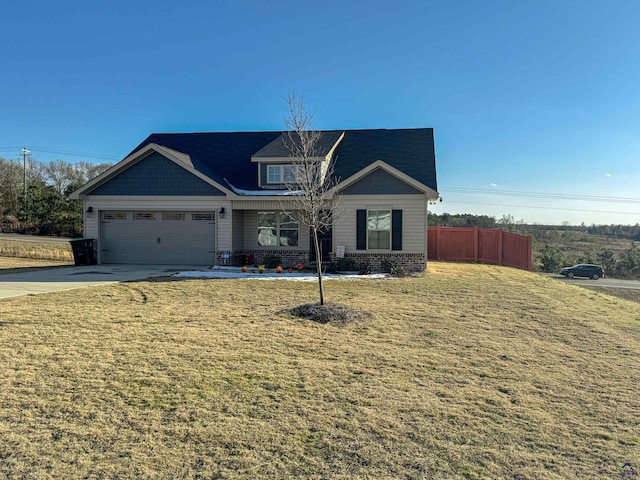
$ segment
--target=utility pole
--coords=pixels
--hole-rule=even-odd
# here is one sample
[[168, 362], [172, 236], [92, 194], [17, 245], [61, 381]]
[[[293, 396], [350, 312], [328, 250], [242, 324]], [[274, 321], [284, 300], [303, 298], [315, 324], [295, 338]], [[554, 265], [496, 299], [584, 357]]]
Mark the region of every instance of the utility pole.
[[26, 201], [27, 186], [26, 167], [26, 156], [31, 152], [25, 148], [27, 147], [23, 147], [22, 149], [23, 159], [23, 194]]

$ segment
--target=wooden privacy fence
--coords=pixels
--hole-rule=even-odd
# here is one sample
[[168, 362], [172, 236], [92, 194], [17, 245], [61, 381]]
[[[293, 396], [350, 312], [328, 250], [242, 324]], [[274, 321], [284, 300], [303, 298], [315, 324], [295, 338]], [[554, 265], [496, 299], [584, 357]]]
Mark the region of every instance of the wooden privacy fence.
[[428, 260], [437, 260], [488, 263], [513, 267], [530, 271], [532, 270], [532, 237], [499, 230], [478, 228], [442, 227], [428, 227]]

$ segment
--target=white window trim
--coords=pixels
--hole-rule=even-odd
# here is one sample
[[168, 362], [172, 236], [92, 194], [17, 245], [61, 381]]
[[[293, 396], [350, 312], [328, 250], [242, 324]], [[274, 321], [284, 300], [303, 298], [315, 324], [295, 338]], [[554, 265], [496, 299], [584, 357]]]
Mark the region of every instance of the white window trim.
[[[366, 246], [368, 251], [372, 251], [385, 252], [392, 250], [393, 215], [392, 216], [393, 209], [388, 207], [374, 207], [366, 209]], [[369, 212], [373, 211], [389, 211], [389, 229], [369, 229]], [[389, 248], [373, 248], [369, 246], [369, 232], [375, 232], [389, 231]]]
[[[296, 167], [292, 164], [286, 164], [272, 165], [266, 164], [266, 183], [270, 185], [282, 185], [288, 183], [294, 183], [296, 180], [289, 181], [285, 180], [285, 169], [288, 168], [293, 169]], [[274, 181], [270, 179], [270, 170], [275, 170], [278, 169], [278, 180]]]
[[[256, 238], [256, 244], [258, 248], [280, 249], [295, 248], [300, 248], [300, 221], [297, 212], [285, 212], [291, 214], [295, 214], [297, 222], [297, 229], [289, 228], [284, 228], [284, 231], [297, 230], [298, 234], [297, 239], [297, 245], [280, 245], [281, 234], [280, 236], [281, 228], [280, 215], [283, 211], [258, 211], [256, 218], [257, 233], [259, 237], [261, 228], [275, 228], [276, 232], [276, 245], [259, 245], [259, 238]], [[276, 227], [260, 227], [258, 220], [260, 213], [269, 214], [275, 214], [277, 219]]]

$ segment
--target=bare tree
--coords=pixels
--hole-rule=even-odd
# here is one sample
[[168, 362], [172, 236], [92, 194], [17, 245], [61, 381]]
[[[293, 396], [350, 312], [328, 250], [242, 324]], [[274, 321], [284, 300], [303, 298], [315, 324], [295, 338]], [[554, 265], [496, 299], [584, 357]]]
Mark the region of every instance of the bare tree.
[[79, 186], [87, 182], [110, 167], [110, 163], [103, 163], [95, 164], [84, 161], [71, 163], [61, 160], [57, 160], [47, 163], [40, 164], [40, 169], [45, 177], [46, 183], [51, 185], [62, 195], [71, 186]]
[[316, 256], [316, 265], [319, 288], [320, 305], [324, 305], [324, 295], [322, 271], [322, 254], [318, 239], [319, 232], [332, 227], [339, 215], [339, 196], [334, 190], [338, 182], [334, 175], [334, 158], [325, 159], [327, 152], [321, 151], [318, 144], [323, 133], [313, 129], [313, 114], [305, 108], [304, 97], [289, 93], [287, 99], [287, 115], [285, 119], [286, 133], [283, 138], [291, 161], [291, 167], [284, 172], [284, 183], [291, 194], [283, 202], [283, 210], [289, 211], [296, 210], [300, 224], [307, 225], [310, 229]]

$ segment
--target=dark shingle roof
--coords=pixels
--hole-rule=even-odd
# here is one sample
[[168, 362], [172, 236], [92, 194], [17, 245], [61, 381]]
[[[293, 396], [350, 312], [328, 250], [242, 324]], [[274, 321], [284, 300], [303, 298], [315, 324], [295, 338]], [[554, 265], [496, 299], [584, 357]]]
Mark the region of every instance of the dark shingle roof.
[[[282, 135], [261, 149], [257, 152], [253, 154], [253, 157], [260, 158], [273, 158], [280, 157], [287, 158], [290, 156], [289, 143], [290, 141], [287, 135], [283, 134]], [[322, 131], [320, 134], [314, 148], [316, 154], [323, 157], [327, 155], [337, 142], [343, 132], [341, 131]], [[300, 145], [300, 138], [296, 135], [290, 136], [296, 144]]]
[[[322, 144], [333, 142], [344, 132], [344, 136], [334, 153], [336, 178], [344, 180], [377, 160], [381, 160], [436, 191], [437, 187], [433, 129], [429, 128], [412, 129], [339, 130], [323, 131], [321, 136]], [[157, 144], [190, 155], [194, 168], [226, 187], [225, 179], [238, 188], [249, 190], [258, 189], [258, 175], [256, 164], [251, 162], [250, 158], [273, 142], [274, 151], [283, 152], [275, 141], [281, 137], [282, 132], [237, 132], [233, 133], [188, 133], [152, 134], [133, 150], [132, 153], [151, 143]], [[270, 154], [264, 156], [281, 156]]]

